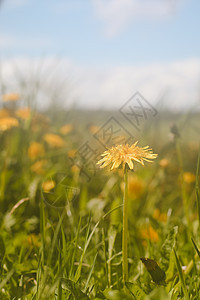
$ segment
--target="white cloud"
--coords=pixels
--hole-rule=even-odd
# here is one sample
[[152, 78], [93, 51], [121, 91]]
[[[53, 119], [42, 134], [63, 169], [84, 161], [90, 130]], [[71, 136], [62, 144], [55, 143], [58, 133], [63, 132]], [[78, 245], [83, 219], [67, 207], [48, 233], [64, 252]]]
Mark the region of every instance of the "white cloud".
[[118, 108], [133, 94], [138, 91], [154, 105], [158, 102], [161, 97], [165, 95], [164, 105], [175, 109], [179, 109], [183, 107], [188, 107], [195, 104], [199, 99], [200, 93], [200, 59], [191, 59], [183, 61], [167, 63], [154, 63], [143, 66], [123, 66], [111, 68], [103, 71], [101, 70], [85, 70], [85, 79], [79, 87], [80, 95], [82, 95], [80, 103], [82, 106], [86, 103], [90, 102], [90, 105], [94, 107], [99, 106], [110, 108], [114, 107]]
[[167, 17], [173, 13], [178, 8], [179, 4], [183, 2], [183, 0], [91, 0], [93, 5], [96, 16], [104, 23], [104, 31], [106, 36], [111, 37], [116, 35], [125, 29], [129, 25], [134, 22], [141, 19], [162, 19]]
[[[78, 106], [84, 108], [100, 108], [109, 109], [113, 108], [118, 109], [138, 90], [152, 105], [156, 105], [159, 100], [164, 96], [163, 105], [172, 109], [178, 109], [190, 107], [200, 103], [200, 59], [192, 59], [163, 63], [154, 63], [147, 65], [136, 66], [134, 65], [130, 66], [101, 67], [81, 66], [67, 59], [59, 61], [50, 57], [43, 60], [42, 59], [32, 60], [24, 58], [15, 59], [15, 61], [7, 60], [2, 63], [1, 73], [3, 77], [3, 83], [10, 89], [19, 88], [19, 78], [24, 78], [24, 82], [32, 82], [37, 81], [41, 82], [40, 89], [41, 90], [38, 102], [43, 106], [53, 99], [56, 101], [60, 100], [65, 104], [73, 103], [75, 99]], [[27, 94], [29, 89], [32, 85], [27, 85]], [[18, 78], [16, 68], [21, 77]]]

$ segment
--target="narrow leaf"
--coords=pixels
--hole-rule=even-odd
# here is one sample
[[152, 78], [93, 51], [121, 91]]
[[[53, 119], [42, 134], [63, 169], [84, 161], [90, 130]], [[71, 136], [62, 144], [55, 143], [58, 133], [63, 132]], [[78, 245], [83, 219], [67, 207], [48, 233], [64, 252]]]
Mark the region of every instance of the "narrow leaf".
[[176, 261], [177, 268], [178, 270], [179, 276], [181, 283], [182, 289], [186, 299], [189, 300], [189, 298], [188, 294], [187, 289], [183, 275], [182, 269], [180, 263], [180, 262], [176, 253], [175, 249], [174, 248], [174, 253]]
[[196, 244], [192, 238], [191, 239], [192, 241], [196, 251], [199, 257], [200, 257], [200, 252]]
[[89, 284], [90, 279], [92, 275], [94, 268], [97, 256], [98, 253], [97, 252], [94, 258], [93, 263], [90, 270], [87, 280], [85, 286], [84, 292], [88, 291], [87, 290], [87, 288]]

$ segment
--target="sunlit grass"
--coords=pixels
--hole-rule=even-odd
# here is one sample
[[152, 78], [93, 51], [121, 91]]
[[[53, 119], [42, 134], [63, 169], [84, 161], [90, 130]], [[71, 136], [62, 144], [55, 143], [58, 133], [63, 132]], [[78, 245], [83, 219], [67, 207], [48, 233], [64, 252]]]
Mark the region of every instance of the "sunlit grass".
[[[20, 94], [7, 94], [3, 99], [0, 111], [0, 264], [0, 299], [145, 299], [199, 299], [200, 280], [199, 275], [200, 266], [199, 253], [200, 244], [199, 233], [199, 162], [198, 158], [199, 148], [196, 136], [188, 133], [187, 138], [182, 137], [181, 127], [177, 145], [177, 136], [172, 139], [166, 134], [159, 136], [156, 127], [145, 129], [141, 136], [142, 144], [149, 143], [159, 157], [153, 163], [144, 168], [138, 164], [134, 170], [129, 170], [129, 180], [124, 187], [123, 182], [124, 171], [116, 169], [119, 165], [119, 158], [112, 172], [98, 169], [88, 182], [79, 166], [84, 166], [84, 160], [76, 159], [76, 151], [81, 146], [82, 140], [86, 140], [99, 129], [100, 124], [92, 123], [88, 119], [75, 122], [58, 114], [53, 120], [50, 111], [43, 113], [29, 107], [20, 105]], [[123, 194], [128, 197], [127, 210], [128, 230], [124, 231], [126, 240], [129, 239], [128, 254], [124, 259], [122, 234], [123, 230]], [[170, 133], [169, 122], [158, 121], [164, 132]], [[123, 280], [123, 263], [126, 259], [128, 276]], [[132, 166], [130, 160], [127, 165]], [[110, 160], [111, 165], [115, 162]]]

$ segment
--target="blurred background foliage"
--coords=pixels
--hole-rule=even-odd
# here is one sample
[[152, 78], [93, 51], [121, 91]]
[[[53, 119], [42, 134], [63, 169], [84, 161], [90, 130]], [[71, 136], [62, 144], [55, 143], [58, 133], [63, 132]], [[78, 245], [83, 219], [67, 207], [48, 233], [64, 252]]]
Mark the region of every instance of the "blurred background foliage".
[[[19, 94], [2, 94], [0, 113], [0, 207], [1, 233], [0, 246], [1, 276], [0, 291], [2, 300], [14, 297], [29, 299], [51, 298], [66, 299], [86, 299], [89, 294], [91, 299], [116, 299], [120, 297], [142, 299], [148, 294], [157, 289], [140, 261], [140, 257], [148, 257], [156, 260], [166, 273], [168, 279], [173, 278], [162, 291], [171, 293], [171, 299], [178, 299], [184, 291], [175, 274], [175, 259], [172, 253], [174, 247], [179, 254], [181, 266], [187, 266], [193, 263], [193, 267], [189, 269], [186, 279], [187, 289], [194, 299], [198, 299], [199, 281], [198, 277], [199, 261], [195, 262], [195, 250], [190, 237], [195, 237], [195, 242], [200, 243], [198, 232], [199, 228], [196, 189], [199, 179], [199, 174], [196, 175], [199, 146], [199, 112], [174, 113], [167, 111], [158, 112], [157, 116], [146, 121], [141, 131], [133, 133], [133, 140], [139, 140], [139, 146], [150, 145], [159, 156], [155, 162], [144, 167], [136, 165], [134, 171], [129, 173], [129, 268], [130, 280], [134, 285], [126, 291], [122, 290], [121, 273], [121, 241], [122, 219], [123, 173], [120, 169], [116, 171], [100, 170], [96, 166], [92, 171], [87, 169], [88, 158], [80, 156], [80, 148], [88, 141], [92, 141], [105, 122], [112, 117], [121, 122], [118, 111], [91, 111], [50, 107], [46, 111], [38, 110]], [[123, 125], [130, 133], [133, 127], [124, 119]], [[93, 162], [95, 166], [99, 154]], [[137, 293], [141, 293], [141, 298], [137, 297]]]

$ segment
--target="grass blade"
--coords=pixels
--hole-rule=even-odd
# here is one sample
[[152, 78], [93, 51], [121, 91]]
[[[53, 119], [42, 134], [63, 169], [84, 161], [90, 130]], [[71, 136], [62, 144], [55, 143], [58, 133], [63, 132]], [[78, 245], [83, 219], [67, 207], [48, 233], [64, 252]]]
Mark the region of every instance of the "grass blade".
[[175, 249], [173, 249], [174, 251], [175, 258], [178, 271], [180, 280], [181, 282], [182, 289], [185, 297], [188, 300], [189, 300], [189, 296], [187, 290], [187, 289], [184, 278], [182, 269], [180, 263], [180, 262], [176, 253]]
[[88, 222], [87, 226], [87, 230], [85, 240], [85, 242], [82, 254], [80, 260], [79, 264], [74, 277], [74, 281], [77, 282], [80, 277], [81, 273], [82, 266], [83, 260], [83, 258], [85, 254], [87, 247], [87, 242], [89, 234], [91, 220], [90, 216]]
[[108, 231], [109, 238], [108, 243], [108, 270], [109, 286], [111, 286], [112, 278], [111, 265], [111, 261], [114, 245], [117, 234], [117, 230], [112, 226], [111, 226]]
[[74, 265], [75, 258], [77, 249], [78, 241], [80, 230], [81, 222], [81, 218], [80, 218], [78, 226], [77, 234], [76, 235], [74, 249], [72, 257], [71, 268], [70, 267], [69, 278], [71, 279], [72, 277]]
[[199, 172], [200, 156], [200, 148], [199, 150], [198, 160], [197, 162], [196, 177], [196, 182], [195, 186], [196, 190], [196, 196], [197, 206], [198, 214], [199, 226], [199, 230], [200, 228], [200, 199], [199, 184], [199, 178], [198, 180]]
[[41, 194], [40, 210], [40, 224], [41, 240], [42, 244], [41, 251], [42, 249], [41, 261], [42, 267], [43, 267], [45, 263], [44, 259], [45, 261], [45, 217], [44, 202], [43, 197]]
[[200, 257], [200, 252], [196, 244], [193, 239], [191, 239], [195, 248], [196, 251], [199, 257]]
[[102, 242], [104, 254], [105, 262], [105, 270], [107, 281], [107, 285], [109, 286], [108, 270], [107, 257], [106, 241], [105, 236], [104, 228], [102, 228]]
[[15, 270], [13, 269], [11, 269], [8, 273], [6, 277], [1, 281], [3, 282], [0, 282], [0, 291], [2, 289], [12, 276], [14, 274]]
[[97, 252], [94, 258], [93, 263], [91, 267], [91, 270], [90, 271], [85, 285], [84, 292], [88, 291], [87, 290], [88, 285], [93, 272], [96, 260], [98, 254]]

